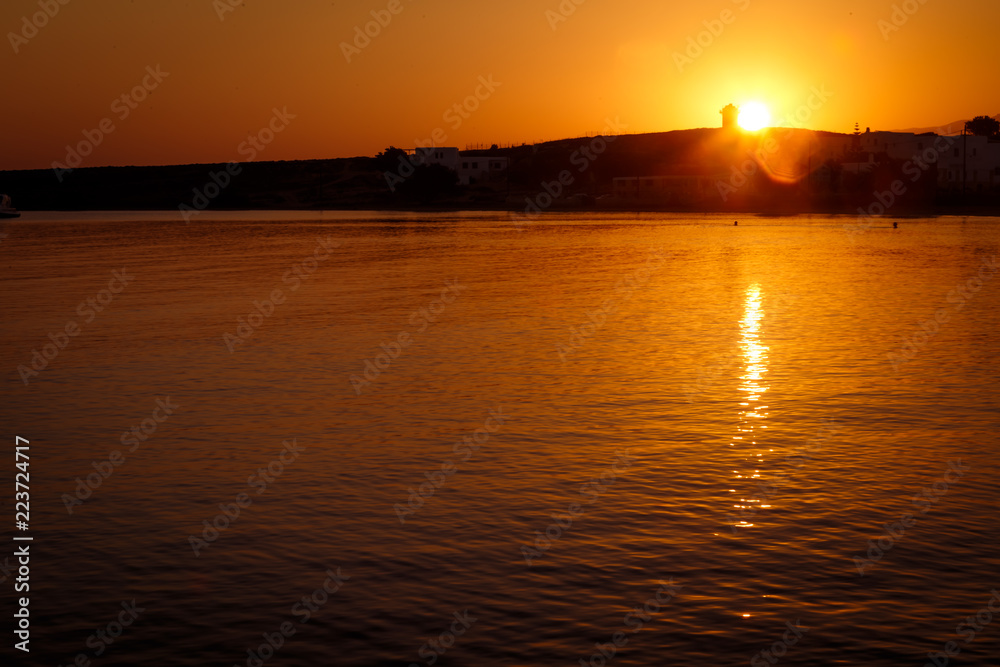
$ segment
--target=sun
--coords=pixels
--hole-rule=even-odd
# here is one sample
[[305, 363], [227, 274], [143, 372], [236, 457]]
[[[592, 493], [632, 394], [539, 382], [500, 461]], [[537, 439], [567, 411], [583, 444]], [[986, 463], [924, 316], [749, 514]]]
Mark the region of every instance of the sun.
[[766, 106], [759, 102], [747, 102], [740, 107], [738, 119], [738, 123], [743, 130], [756, 131], [769, 125], [771, 121], [771, 116]]

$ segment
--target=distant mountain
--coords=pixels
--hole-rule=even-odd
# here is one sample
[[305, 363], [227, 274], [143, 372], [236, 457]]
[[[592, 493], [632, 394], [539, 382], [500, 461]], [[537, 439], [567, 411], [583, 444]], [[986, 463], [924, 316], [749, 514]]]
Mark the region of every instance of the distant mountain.
[[[948, 135], [960, 135], [967, 120], [959, 120], [951, 123], [935, 127], [913, 128], [894, 130], [890, 130], [896, 132], [920, 134], [929, 132], [942, 133]], [[1000, 113], [992, 117], [1000, 122]], [[950, 132], [946, 131], [948, 127], [952, 128]]]

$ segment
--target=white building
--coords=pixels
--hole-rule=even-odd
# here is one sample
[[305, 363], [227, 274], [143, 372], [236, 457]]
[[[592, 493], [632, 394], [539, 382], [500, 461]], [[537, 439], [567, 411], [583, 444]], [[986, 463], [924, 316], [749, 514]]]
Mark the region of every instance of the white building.
[[1000, 188], [1000, 142], [990, 140], [986, 137], [967, 135], [957, 135], [943, 136], [931, 133], [921, 134], [886, 132], [869, 132], [860, 136], [861, 151], [868, 153], [872, 161], [875, 153], [886, 153], [891, 159], [912, 161], [918, 165], [938, 163], [938, 187], [948, 190], [962, 190], [964, 180], [966, 190], [972, 192], [982, 192]]
[[506, 178], [508, 163], [508, 158], [504, 157], [480, 156], [461, 156], [460, 168], [458, 172], [460, 181], [463, 185], [467, 185], [484, 182], [502, 181]]
[[932, 148], [939, 135], [931, 134], [921, 134], [875, 131], [877, 132], [866, 132], [858, 137], [861, 151], [869, 154], [886, 153], [890, 158], [898, 160], [907, 160], [928, 148]]
[[417, 147], [413, 152], [419, 164], [438, 164], [453, 170], [457, 173], [459, 170], [459, 152], [458, 148], [450, 147]]
[[467, 185], [485, 182], [503, 181], [506, 177], [509, 162], [507, 157], [475, 155], [462, 156], [458, 148], [452, 147], [421, 147], [414, 149], [414, 154], [422, 164], [439, 164], [455, 171], [458, 175], [460, 184]]
[[967, 135], [947, 138], [953, 140], [948, 149], [943, 152], [938, 164], [939, 186], [948, 190], [960, 191], [964, 189], [970, 192], [982, 192], [1000, 189], [1000, 142], [990, 141], [987, 137]]

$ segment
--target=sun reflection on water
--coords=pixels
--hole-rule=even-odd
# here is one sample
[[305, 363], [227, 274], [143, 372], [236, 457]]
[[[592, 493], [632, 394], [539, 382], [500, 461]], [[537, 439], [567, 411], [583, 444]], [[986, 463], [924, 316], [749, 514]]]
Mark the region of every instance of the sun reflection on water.
[[[744, 316], [740, 323], [741, 338], [740, 345], [745, 366], [738, 389], [743, 395], [738, 416], [737, 435], [733, 436], [731, 445], [744, 447], [746, 466], [743, 470], [734, 470], [734, 479], [755, 480], [761, 478], [758, 467], [763, 461], [763, 452], [758, 450], [757, 441], [759, 432], [768, 427], [763, 423], [768, 417], [768, 406], [761, 404], [761, 400], [768, 387], [765, 383], [769, 348], [762, 344], [760, 335], [761, 323], [764, 317], [760, 285], [754, 284], [747, 288]], [[740, 504], [733, 504], [737, 510], [755, 512], [754, 503], [760, 503], [759, 498], [740, 498]], [[735, 524], [740, 528], [750, 528], [755, 524], [743, 518]]]

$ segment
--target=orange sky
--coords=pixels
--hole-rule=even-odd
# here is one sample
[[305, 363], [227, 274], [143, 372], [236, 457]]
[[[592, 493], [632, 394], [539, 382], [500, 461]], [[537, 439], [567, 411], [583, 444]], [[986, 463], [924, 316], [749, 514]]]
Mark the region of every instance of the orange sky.
[[[67, 157], [66, 144], [79, 145], [88, 129], [100, 142], [79, 166], [216, 162], [248, 159], [240, 144], [271, 122], [274, 107], [296, 116], [254, 157], [262, 161], [372, 155], [390, 144], [408, 147], [437, 133], [449, 145], [534, 142], [603, 131], [606, 117], [619, 118], [632, 133], [719, 125], [721, 106], [757, 99], [769, 105], [776, 123], [808, 101], [813, 87], [833, 94], [809, 113], [803, 127], [845, 132], [857, 121], [873, 130], [934, 126], [974, 115], [1000, 113], [1000, 1], [985, 0], [731, 0], [672, 2], [653, 0], [508, 0], [488, 3], [471, 0], [251, 1], [219, 15], [233, 0], [100, 0], [5, 0], [0, 7], [0, 27], [6, 35], [0, 58], [4, 96], [0, 169], [49, 168]], [[349, 63], [340, 43], [353, 41], [356, 27], [372, 20], [372, 10], [392, 19]], [[23, 38], [23, 17], [42, 11], [38, 3], [59, 9], [36, 33]], [[114, 101], [144, 81], [154, 90], [132, 109]], [[485, 98], [467, 118], [445, 112], [477, 91]], [[702, 54], [678, 65], [677, 58], [701, 32]], [[894, 4], [917, 10], [888, 33]], [[158, 83], [147, 74], [147, 65], [169, 74]], [[499, 84], [491, 94], [478, 80], [491, 76]], [[559, 7], [576, 7], [568, 17], [559, 14]], [[104, 121], [113, 133], [94, 131]]]

